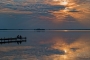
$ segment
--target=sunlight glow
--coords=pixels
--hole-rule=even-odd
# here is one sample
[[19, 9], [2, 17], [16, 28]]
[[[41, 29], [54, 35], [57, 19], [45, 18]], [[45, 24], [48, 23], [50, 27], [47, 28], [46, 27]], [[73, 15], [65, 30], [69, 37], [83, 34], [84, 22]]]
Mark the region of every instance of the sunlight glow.
[[54, 0], [52, 1], [57, 2], [61, 5], [65, 5], [64, 6], [68, 5], [68, 0]]
[[68, 56], [66, 55], [61, 55], [60, 58], [60, 60], [64, 60], [68, 59]]
[[68, 32], [68, 30], [64, 30], [64, 32]]
[[66, 1], [64, 1], [59, 4], [61, 5], [68, 5], [68, 2]]
[[66, 54], [67, 52], [67, 50], [63, 50], [65, 51]]

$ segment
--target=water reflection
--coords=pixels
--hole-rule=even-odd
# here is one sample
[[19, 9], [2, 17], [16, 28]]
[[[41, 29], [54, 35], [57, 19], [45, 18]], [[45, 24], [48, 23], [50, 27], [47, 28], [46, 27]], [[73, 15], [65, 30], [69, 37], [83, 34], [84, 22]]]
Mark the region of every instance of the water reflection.
[[19, 35], [16, 37], [11, 38], [13, 37], [10, 38], [7, 38], [3, 37], [5, 38], [0, 38], [0, 42], [1, 46], [3, 44], [9, 43], [7, 44], [11, 43], [15, 43], [20, 44], [23, 42], [26, 42], [26, 37], [21, 37], [23, 36]]
[[31, 59], [34, 60], [90, 60], [90, 52], [89, 54], [90, 48], [90, 44], [89, 39], [90, 41], [89, 35], [90, 37], [90, 32], [65, 32], [54, 31], [52, 32], [53, 31], [42, 32], [22, 31], [18, 32], [20, 31], [13, 31], [11, 32], [4, 32], [0, 33], [3, 34], [0, 36], [6, 36], [4, 35], [8, 36], [7, 35], [9, 36], [13, 34], [18, 35], [16, 34], [21, 34], [25, 36], [27, 36], [27, 38], [28, 38], [26, 43], [22, 43], [21, 45], [10, 44], [9, 46], [9, 44], [3, 45], [0, 46], [1, 47], [0, 50], [0, 59], [4, 60], [6, 59], [17, 60], [21, 60], [23, 59], [27, 60]]
[[0, 42], [1, 46], [3, 44], [9, 43], [7, 44], [13, 43], [22, 44], [22, 42], [26, 42], [26, 40], [24, 41], [25, 40], [21, 41], [12, 41]]

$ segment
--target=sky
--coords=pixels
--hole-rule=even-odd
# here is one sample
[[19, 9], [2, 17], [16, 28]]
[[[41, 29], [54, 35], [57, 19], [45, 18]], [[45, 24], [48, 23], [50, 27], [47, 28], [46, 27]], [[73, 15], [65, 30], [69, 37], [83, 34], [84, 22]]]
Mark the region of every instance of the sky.
[[[90, 0], [77, 0], [79, 1], [75, 0], [0, 0], [0, 14], [1, 12], [0, 16], [1, 16], [0, 18], [1, 24], [0, 26], [3, 28], [11, 28], [9, 27], [14, 28], [67, 28], [65, 29], [72, 28], [76, 28], [74, 29], [79, 28], [77, 29], [81, 28], [79, 29], [86, 28], [84, 29], [89, 28], [90, 28], [90, 17], [89, 19], [90, 15]], [[14, 24], [12, 27], [10, 23]], [[20, 23], [18, 24], [16, 26], [16, 23]], [[7, 23], [8, 24], [3, 24], [3, 23]]]

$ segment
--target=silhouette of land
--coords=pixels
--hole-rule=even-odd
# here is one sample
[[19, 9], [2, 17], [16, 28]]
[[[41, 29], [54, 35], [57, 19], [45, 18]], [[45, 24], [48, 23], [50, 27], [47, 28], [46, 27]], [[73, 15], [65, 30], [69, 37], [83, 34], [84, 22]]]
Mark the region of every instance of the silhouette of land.
[[35, 31], [90, 31], [90, 29], [46, 29], [39, 28], [35, 29], [0, 29], [1, 30], [5, 31], [6, 30], [22, 30], [25, 31], [23, 30]]

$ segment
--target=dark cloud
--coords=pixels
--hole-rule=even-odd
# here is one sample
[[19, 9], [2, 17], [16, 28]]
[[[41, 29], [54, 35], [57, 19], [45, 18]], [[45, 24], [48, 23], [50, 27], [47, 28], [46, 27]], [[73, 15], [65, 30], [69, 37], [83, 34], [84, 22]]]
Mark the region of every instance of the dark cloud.
[[71, 50], [75, 52], [76, 51], [80, 48], [70, 48]]

